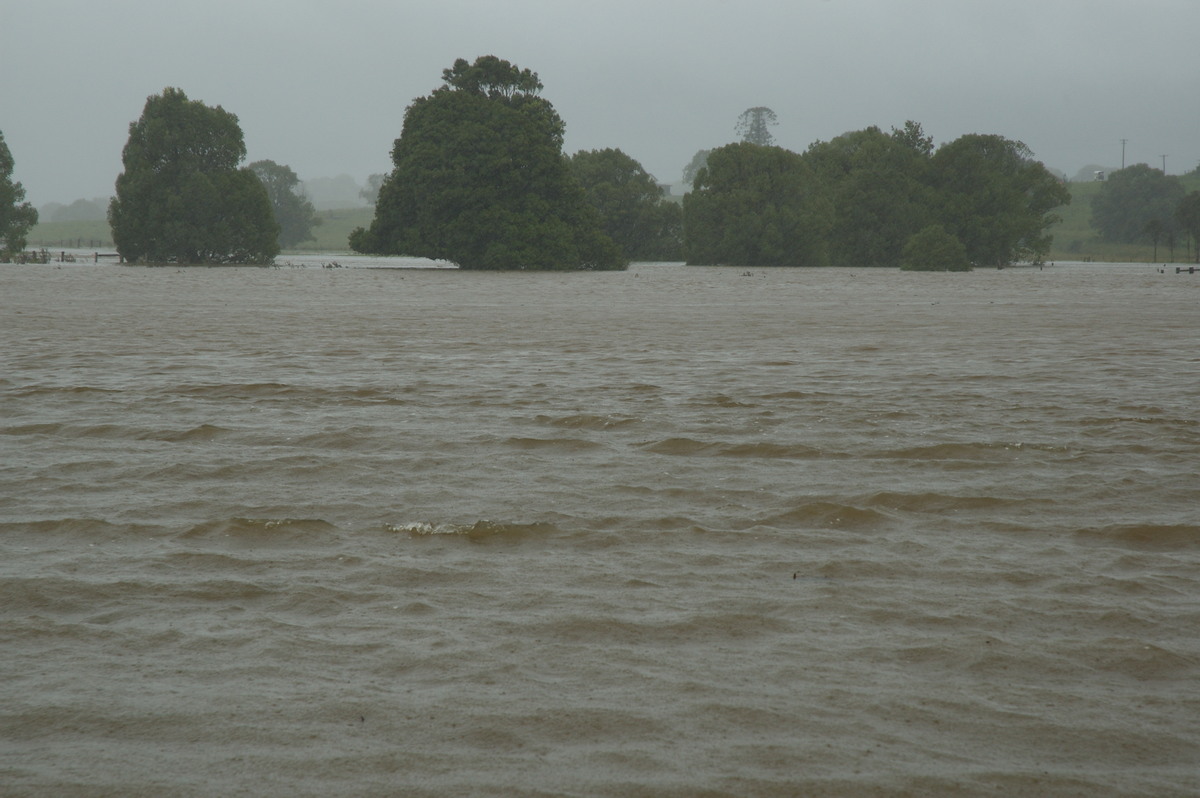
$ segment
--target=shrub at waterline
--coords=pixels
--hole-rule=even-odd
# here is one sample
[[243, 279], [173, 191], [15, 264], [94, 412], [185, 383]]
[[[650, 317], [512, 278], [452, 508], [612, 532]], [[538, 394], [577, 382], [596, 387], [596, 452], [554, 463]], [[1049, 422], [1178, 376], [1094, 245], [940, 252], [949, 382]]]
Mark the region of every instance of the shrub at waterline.
[[948, 232], [938, 223], [926, 227], [909, 238], [903, 247], [900, 265], [901, 270], [914, 271], [968, 271], [972, 269], [966, 248], [958, 238]]

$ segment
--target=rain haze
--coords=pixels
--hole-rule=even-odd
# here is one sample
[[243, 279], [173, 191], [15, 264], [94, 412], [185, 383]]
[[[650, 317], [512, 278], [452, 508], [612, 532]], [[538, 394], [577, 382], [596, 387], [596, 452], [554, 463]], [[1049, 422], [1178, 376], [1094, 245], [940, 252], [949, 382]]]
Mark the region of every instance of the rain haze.
[[171, 86], [238, 115], [251, 161], [267, 159], [290, 166], [304, 180], [348, 174], [360, 183], [391, 168], [389, 153], [409, 102], [439, 86], [441, 71], [458, 59], [494, 54], [538, 73], [567, 126], [566, 151], [619, 147], [664, 183], [677, 183], [694, 152], [732, 142], [738, 114], [749, 107], [766, 106], [777, 112], [776, 143], [793, 150], [872, 124], [887, 130], [915, 119], [939, 145], [966, 133], [994, 133], [1025, 142], [1044, 164], [1072, 176], [1088, 165], [1106, 166], [1147, 162], [1174, 175], [1195, 169], [1200, 158], [1200, 109], [1194, 33], [1200, 26], [1200, 2], [1163, 0], [1136, 3], [1099, 0], [743, 0], [737, 3], [686, 0], [571, 2], [559, 0], [361, 2], [211, 0], [164, 3], [148, 0], [6, 2], [0, 15], [4, 46], [0, 53], [0, 128], [16, 161], [15, 175], [35, 205], [111, 196], [130, 122], [138, 118], [147, 97]]

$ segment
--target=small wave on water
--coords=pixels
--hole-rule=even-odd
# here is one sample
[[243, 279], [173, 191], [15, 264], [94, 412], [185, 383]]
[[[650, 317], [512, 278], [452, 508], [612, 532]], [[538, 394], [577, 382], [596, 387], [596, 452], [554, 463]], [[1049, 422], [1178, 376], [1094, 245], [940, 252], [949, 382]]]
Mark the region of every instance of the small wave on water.
[[437, 537], [455, 537], [462, 538], [474, 543], [490, 543], [517, 542], [532, 539], [542, 539], [551, 537], [561, 531], [556, 525], [547, 522], [519, 523], [505, 523], [486, 520], [480, 520], [469, 524], [412, 522], [385, 525], [384, 529], [389, 532], [403, 534], [415, 539]]
[[839, 453], [826, 451], [801, 444], [782, 444], [766, 442], [734, 443], [715, 441], [703, 441], [685, 437], [676, 437], [639, 445], [645, 451], [662, 455], [692, 457], [721, 457], [777, 459], [808, 459], [846, 456]]
[[785, 512], [771, 516], [759, 522], [764, 526], [786, 528], [824, 528], [863, 531], [879, 528], [893, 521], [891, 516], [873, 508], [828, 501], [816, 501], [801, 504]]
[[307, 519], [231, 518], [198, 523], [179, 535], [179, 539], [189, 541], [226, 539], [249, 545], [290, 545], [301, 542], [325, 542], [338, 530], [334, 525], [319, 519]]
[[873, 454], [879, 458], [909, 460], [1005, 462], [1030, 452], [1066, 452], [1065, 447], [1021, 443], [991, 442], [964, 442], [944, 443], [884, 450]]
[[1175, 550], [1200, 548], [1200, 526], [1193, 524], [1116, 524], [1079, 530], [1077, 537], [1093, 543], [1112, 544], [1137, 549]]
[[540, 424], [571, 429], [604, 431], [621, 428], [637, 424], [638, 420], [631, 417], [580, 413], [567, 416], [557, 417], [546, 415], [538, 415], [534, 420]]

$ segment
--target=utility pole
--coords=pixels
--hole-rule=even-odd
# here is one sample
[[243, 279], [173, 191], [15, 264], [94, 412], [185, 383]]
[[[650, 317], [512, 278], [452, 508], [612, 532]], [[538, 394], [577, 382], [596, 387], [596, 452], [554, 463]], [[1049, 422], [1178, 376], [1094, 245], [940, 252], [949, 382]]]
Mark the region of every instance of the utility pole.
[[1162, 159], [1162, 165], [1163, 163], [1162, 170], [1164, 175], [1166, 175], [1166, 161], [1167, 155], [1165, 154], [1160, 156]]
[[1121, 139], [1122, 147], [1122, 157], [1121, 168], [1124, 169], [1125, 167], [1125, 151], [1127, 139], [1123, 138]]

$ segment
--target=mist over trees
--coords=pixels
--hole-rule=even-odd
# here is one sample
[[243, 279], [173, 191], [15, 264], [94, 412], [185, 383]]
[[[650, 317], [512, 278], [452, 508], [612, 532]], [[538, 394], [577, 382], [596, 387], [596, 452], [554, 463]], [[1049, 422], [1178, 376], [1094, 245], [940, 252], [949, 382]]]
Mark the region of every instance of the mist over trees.
[[764, 106], [749, 108], [740, 115], [735, 130], [743, 142], [764, 146], [774, 145], [774, 137], [770, 132], [769, 128], [778, 124], [777, 116], [773, 110]]
[[630, 260], [680, 260], [682, 251], [682, 211], [679, 204], [665, 200], [657, 181], [637, 161], [618, 149], [609, 149], [577, 152], [570, 160], [572, 174], [583, 188], [588, 202], [599, 213], [604, 231], [620, 249], [623, 258]]
[[811, 145], [803, 155], [775, 147], [744, 142], [714, 149], [695, 179], [695, 189], [684, 201], [685, 255], [689, 263], [767, 266], [792, 265], [915, 266], [918, 253], [931, 253], [945, 269], [958, 263], [958, 246], [964, 249], [967, 263], [1003, 265], [1020, 260], [1038, 260], [1048, 252], [1052, 240], [1047, 230], [1057, 219], [1052, 210], [1071, 201], [1064, 183], [1036, 161], [1023, 143], [992, 135], [969, 134], [936, 149], [916, 122], [885, 134], [875, 126]]
[[1177, 177], [1166, 175], [1160, 170], [1141, 163], [1110, 173], [1092, 200], [1092, 223], [1104, 241], [1132, 243], [1174, 234], [1178, 228], [1177, 210], [1185, 195], [1185, 190]]
[[564, 124], [552, 105], [539, 95], [543, 85], [535, 73], [493, 56], [482, 56], [472, 64], [461, 58], [442, 73], [445, 85], [414, 101], [406, 111], [402, 131], [391, 152], [394, 168], [381, 186], [370, 228], [357, 228], [350, 236], [350, 248], [363, 253], [405, 255], [450, 260], [465, 269], [516, 270], [619, 269], [626, 265], [616, 244], [604, 233], [598, 212], [588, 202], [562, 151]]
[[1187, 237], [1194, 257], [1197, 263], [1200, 263], [1200, 191], [1192, 191], [1180, 200], [1176, 210], [1175, 219], [1181, 230]]
[[248, 168], [259, 178], [267, 192], [275, 219], [280, 228], [277, 240], [281, 249], [291, 248], [304, 241], [312, 239], [312, 229], [321, 223], [311, 202], [303, 195], [298, 176], [290, 167], [278, 164], [270, 160], [260, 160], [250, 164]]
[[213, 108], [189, 99], [181, 89], [169, 88], [148, 98], [141, 117], [130, 125], [129, 137], [122, 154], [124, 170], [116, 180], [116, 195], [109, 205], [109, 220], [116, 248], [126, 261], [153, 263], [270, 263], [278, 252], [278, 230], [266, 189], [251, 169], [238, 167], [247, 152], [237, 117], [218, 106]]
[[29, 202], [25, 202], [25, 190], [21, 183], [11, 179], [15, 166], [15, 161], [4, 139], [3, 133], [0, 131], [0, 244], [0, 259], [7, 260], [25, 249], [28, 232], [38, 222], [38, 212]]

